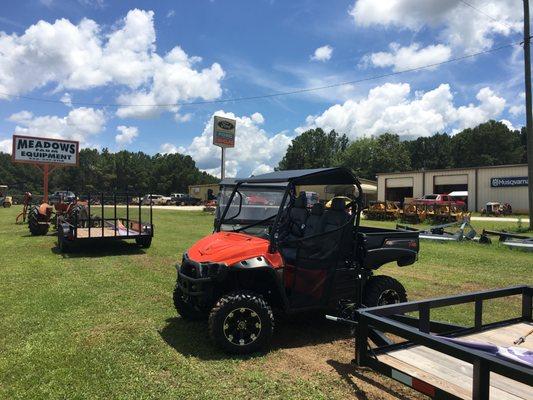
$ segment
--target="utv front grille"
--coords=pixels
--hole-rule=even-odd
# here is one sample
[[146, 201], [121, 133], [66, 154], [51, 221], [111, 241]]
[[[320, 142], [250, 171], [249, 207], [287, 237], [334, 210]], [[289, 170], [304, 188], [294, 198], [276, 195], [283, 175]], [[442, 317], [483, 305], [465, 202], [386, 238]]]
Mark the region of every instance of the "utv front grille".
[[189, 259], [187, 255], [184, 255], [180, 269], [181, 273], [193, 279], [213, 277], [217, 275], [221, 264], [215, 263], [200, 263]]

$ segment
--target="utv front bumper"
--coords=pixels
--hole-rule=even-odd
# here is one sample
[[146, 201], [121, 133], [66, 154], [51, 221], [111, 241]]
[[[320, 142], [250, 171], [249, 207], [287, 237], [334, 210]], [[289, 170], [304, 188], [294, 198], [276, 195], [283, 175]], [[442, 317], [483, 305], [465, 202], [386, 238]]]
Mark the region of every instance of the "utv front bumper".
[[200, 263], [190, 259], [187, 254], [184, 254], [181, 265], [176, 265], [177, 271], [177, 284], [183, 294], [191, 302], [195, 302], [198, 306], [207, 305], [214, 301], [215, 290], [217, 282], [222, 282], [227, 272], [227, 268], [225, 264], [213, 263]]

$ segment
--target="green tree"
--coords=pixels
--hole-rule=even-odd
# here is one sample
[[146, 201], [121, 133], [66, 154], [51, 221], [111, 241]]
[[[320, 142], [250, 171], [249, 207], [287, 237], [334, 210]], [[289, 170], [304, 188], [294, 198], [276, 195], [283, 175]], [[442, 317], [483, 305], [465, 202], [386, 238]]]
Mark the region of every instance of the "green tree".
[[525, 150], [521, 143], [520, 135], [520, 131], [510, 131], [506, 125], [496, 121], [492, 120], [472, 128], [468, 128], [464, 130], [452, 137], [452, 148], [455, 167], [464, 167], [485, 166], [509, 164], [513, 164], [522, 162], [523, 156]]
[[296, 137], [288, 147], [285, 155], [278, 165], [277, 169], [283, 170], [290, 169], [317, 168], [333, 166], [338, 163], [339, 157], [344, 151], [348, 144], [348, 139], [346, 135], [340, 135], [333, 130], [326, 134], [321, 128], [316, 128], [304, 132], [300, 135]]
[[409, 152], [412, 168], [417, 170], [424, 169], [444, 169], [453, 167], [454, 163], [454, 159], [452, 153], [452, 138], [445, 133], [438, 133], [429, 137], [421, 137], [414, 140], [405, 142], [406, 147]]
[[386, 172], [405, 171], [411, 169], [410, 156], [405, 142], [400, 141], [400, 137], [394, 134], [386, 133], [376, 138], [362, 138], [355, 141], [350, 144], [340, 158], [339, 164], [350, 169], [359, 177], [370, 179], [375, 179], [378, 172]]

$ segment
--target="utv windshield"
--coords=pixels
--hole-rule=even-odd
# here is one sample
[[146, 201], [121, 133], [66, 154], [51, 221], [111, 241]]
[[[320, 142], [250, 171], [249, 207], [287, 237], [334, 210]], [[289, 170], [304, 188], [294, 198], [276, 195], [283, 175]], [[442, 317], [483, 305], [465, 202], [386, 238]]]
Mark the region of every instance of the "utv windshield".
[[[249, 234], [265, 237], [268, 237], [268, 229], [273, 222], [278, 212], [284, 193], [284, 187], [276, 187], [272, 188], [264, 187], [259, 187], [241, 186], [236, 193], [223, 221], [222, 220], [221, 230], [226, 231], [243, 231]], [[221, 189], [217, 203], [216, 216], [216, 220], [220, 219], [235, 186], [226, 186]]]

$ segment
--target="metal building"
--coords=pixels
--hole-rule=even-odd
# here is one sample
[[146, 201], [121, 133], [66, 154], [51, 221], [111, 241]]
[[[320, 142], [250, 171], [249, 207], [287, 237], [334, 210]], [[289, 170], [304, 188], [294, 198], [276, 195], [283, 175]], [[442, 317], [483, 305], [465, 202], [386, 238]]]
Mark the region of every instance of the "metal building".
[[434, 170], [426, 170], [392, 173], [377, 173], [378, 183], [378, 200], [382, 201], [386, 200], [403, 202], [407, 198], [417, 198], [427, 194], [445, 194], [455, 191], [468, 191], [468, 210], [473, 211], [479, 211], [489, 202], [510, 203], [515, 213], [528, 213], [528, 177], [527, 164], [510, 165]]

